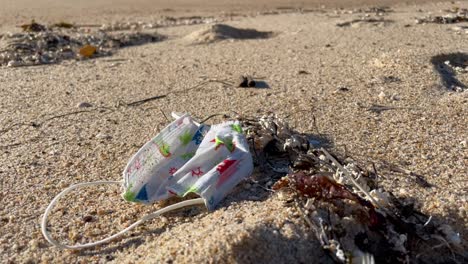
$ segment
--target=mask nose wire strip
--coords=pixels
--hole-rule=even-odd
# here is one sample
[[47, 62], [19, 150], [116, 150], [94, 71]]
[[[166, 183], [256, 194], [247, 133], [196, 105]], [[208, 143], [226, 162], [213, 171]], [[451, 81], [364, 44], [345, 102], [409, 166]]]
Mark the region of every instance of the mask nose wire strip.
[[184, 207], [196, 205], [205, 203], [202, 198], [198, 198], [184, 201], [165, 207], [147, 215], [142, 218], [126, 228], [115, 234], [99, 241], [83, 244], [71, 245], [67, 245], [63, 244], [52, 238], [47, 228], [47, 220], [50, 213], [57, 202], [60, 198], [75, 189], [80, 187], [87, 186], [109, 184], [122, 184], [124, 181], [97, 181], [95, 182], [89, 182], [72, 185], [67, 188], [58, 194], [51, 202], [46, 209], [41, 222], [41, 230], [43, 235], [47, 241], [53, 245], [62, 249], [80, 249], [94, 247], [108, 242], [120, 236], [134, 228], [144, 222], [155, 218], [164, 213]]

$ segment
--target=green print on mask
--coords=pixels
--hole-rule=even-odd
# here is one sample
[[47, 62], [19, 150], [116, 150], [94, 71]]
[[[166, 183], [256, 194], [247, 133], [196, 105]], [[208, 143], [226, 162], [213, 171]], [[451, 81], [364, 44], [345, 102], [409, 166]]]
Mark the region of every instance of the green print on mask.
[[233, 138], [227, 138], [224, 143], [227, 149], [231, 152], [233, 152], [235, 148], [235, 145], [232, 139]]
[[170, 157], [171, 155], [170, 150], [170, 146], [166, 143], [163, 141], [159, 141], [161, 142], [155, 142], [158, 147], [160, 153], [165, 157]]
[[232, 124], [231, 127], [233, 130], [239, 133], [242, 133], [243, 132], [241, 126], [238, 124]]
[[135, 193], [130, 190], [133, 186], [134, 185], [130, 184], [127, 189], [125, 193], [124, 192], [123, 197], [126, 201], [133, 202], [135, 201], [136, 193]]
[[188, 131], [184, 132], [181, 136], [180, 134], [179, 139], [181, 141], [183, 146], [185, 146], [189, 144], [192, 139], [192, 136], [190, 132]]
[[185, 160], [187, 160], [191, 158], [195, 155], [195, 152], [190, 152], [188, 153], [187, 153], [180, 155], [181, 158]]
[[197, 193], [198, 191], [198, 189], [194, 186], [191, 187], [182, 195], [185, 196], [190, 193], [193, 192], [193, 193]]

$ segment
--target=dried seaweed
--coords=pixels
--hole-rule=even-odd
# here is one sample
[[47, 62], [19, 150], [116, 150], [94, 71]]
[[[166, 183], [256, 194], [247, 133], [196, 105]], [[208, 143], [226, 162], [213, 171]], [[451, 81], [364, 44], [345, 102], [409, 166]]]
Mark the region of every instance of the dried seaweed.
[[[103, 31], [78, 28], [69, 23], [61, 22], [48, 27], [34, 22], [21, 26], [24, 32], [4, 34], [0, 39], [0, 66], [8, 66], [12, 67], [29, 66], [57, 63], [63, 60], [106, 56], [112, 54], [115, 49], [147, 43], [159, 41], [165, 38], [154, 32], [149, 33], [139, 32], [128, 32], [108, 33]], [[89, 52], [89, 47], [93, 47], [93, 51]]]
[[307, 174], [303, 171], [299, 171], [299, 172], [291, 174], [277, 182], [273, 187], [273, 190], [278, 190], [286, 184], [292, 187], [303, 196], [309, 198], [314, 198], [326, 200], [339, 199], [346, 199], [358, 202], [362, 202], [368, 205], [369, 203], [364, 201], [358, 196], [349, 191], [344, 185], [339, 184], [331, 178], [332, 173], [311, 174]]
[[[318, 148], [311, 144], [311, 136], [294, 131], [285, 120], [272, 114], [259, 117], [236, 117], [243, 121], [255, 160], [259, 168], [268, 168], [276, 174], [272, 179], [275, 183], [272, 188], [275, 192], [285, 192], [295, 200], [304, 219], [324, 248], [337, 263], [363, 263], [368, 260], [378, 263], [406, 263], [420, 261], [427, 252], [427, 248], [435, 247], [446, 248], [447, 257], [462, 258], [459, 247], [460, 237], [448, 226], [446, 233], [442, 227], [447, 226], [416, 210], [413, 205], [399, 200], [390, 192], [377, 188], [376, 177], [368, 177], [377, 173], [364, 171], [356, 162], [348, 158], [345, 162], [330, 153], [324, 148]], [[440, 244], [442, 240], [451, 242]]]
[[468, 9], [457, 9], [451, 11], [447, 14], [439, 16], [429, 16], [422, 18], [417, 19], [416, 22], [418, 24], [426, 23], [447, 24], [452, 24], [459, 23], [468, 22]]
[[29, 24], [24, 24], [20, 26], [23, 30], [23, 31], [28, 32], [36, 32], [45, 31], [46, 29], [47, 28], [43, 25], [36, 23], [33, 19], [32, 22]]
[[342, 22], [336, 24], [337, 27], [347, 27], [351, 26], [355, 24], [363, 23], [376, 24], [384, 24], [393, 23], [393, 21], [391, 20], [380, 18], [372, 18], [362, 17], [364, 18], [355, 19], [350, 21]]

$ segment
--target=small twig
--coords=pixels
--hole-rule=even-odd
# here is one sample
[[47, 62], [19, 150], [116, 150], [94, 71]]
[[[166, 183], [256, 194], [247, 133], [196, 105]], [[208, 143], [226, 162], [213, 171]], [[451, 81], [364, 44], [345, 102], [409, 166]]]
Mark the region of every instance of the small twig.
[[[210, 119], [217, 116], [223, 116], [225, 118], [233, 118], [226, 113], [217, 113], [215, 114], [209, 115], [209, 116], [203, 119], [198, 123], [202, 124], [209, 120]], [[240, 116], [238, 115], [240, 114], [235, 111], [229, 111], [238, 116]]]
[[[28, 126], [39, 127], [49, 121], [60, 118], [74, 115], [84, 113], [90, 113], [103, 108], [109, 110], [111, 110], [109, 108], [101, 107], [97, 108], [96, 108], [89, 110], [82, 110], [74, 111], [62, 114], [51, 116], [39, 122], [36, 122], [32, 121], [29, 123], [20, 123], [14, 124], [9, 127], [5, 129], [0, 131], [0, 134], [6, 133], [12, 129], [16, 126]], [[0, 148], [7, 148], [21, 145], [27, 143], [25, 142], [17, 142], [19, 143], [14, 143], [7, 145], [0, 146]], [[37, 137], [33, 139], [37, 139], [40, 137]], [[29, 142], [31, 141], [30, 139]]]
[[0, 130], [0, 134], [3, 134], [11, 130], [16, 126], [29, 126], [33, 124], [31, 123], [27, 123], [21, 122], [23, 123], [17, 123], [13, 124], [6, 128], [2, 130]]
[[[444, 245], [448, 248], [451, 253], [453, 258], [455, 259], [455, 254], [452, 247], [451, 248], [450, 243], [441, 236], [439, 235], [432, 235], [432, 237], [441, 241], [442, 241], [442, 245]], [[441, 247], [441, 245], [437, 246], [432, 247], [432, 249], [435, 249], [437, 247]]]
[[158, 108], [162, 114], [165, 118], [167, 122], [171, 122], [170, 121], [163, 111], [159, 108]]
[[376, 200], [359, 184], [357, 182], [354, 178], [340, 163], [323, 148], [321, 148], [321, 150], [327, 157], [327, 158], [335, 164], [352, 182], [358, 189], [362, 192], [378, 207], [383, 209], [384, 207]]
[[28, 67], [32, 67], [41, 66], [49, 64], [53, 64], [55, 62], [52, 62], [48, 63], [40, 63], [24, 64], [20, 64], [15, 66], [15, 68]]
[[375, 186], [377, 190], [378, 187], [378, 173], [374, 162], [372, 162], [373, 169], [375, 177]]
[[74, 111], [49, 117], [40, 122], [36, 122], [32, 121], [28, 123], [24, 122], [14, 124], [6, 128], [7, 129], [0, 130], [0, 134], [6, 133], [7, 132], [13, 129], [14, 127], [19, 126], [29, 126], [38, 127], [51, 120], [64, 117], [78, 114], [83, 113], [93, 112], [101, 108], [94, 108], [96, 109], [88, 110], [84, 110]]
[[395, 166], [396, 165], [390, 165], [389, 169], [395, 172], [397, 172], [405, 174], [412, 176], [413, 174], [413, 172], [409, 170]]
[[211, 79], [210, 79], [206, 81], [203, 81], [193, 86], [186, 89], [177, 90], [160, 95], [154, 96], [140, 100], [135, 101], [128, 103], [124, 103], [125, 106], [138, 106], [143, 104], [154, 100], [158, 100], [166, 97], [171, 94], [175, 94], [182, 93], [198, 88], [203, 85], [213, 82], [221, 83], [227, 85], [233, 85], [223, 80]]
[[312, 223], [306, 213], [306, 212], [303, 211], [301, 207], [296, 204], [295, 205], [295, 206], [297, 209], [298, 210], [301, 212], [302, 216], [305, 221], [309, 226], [310, 228], [314, 228], [314, 227]]
[[314, 127], [315, 128], [318, 135], [320, 135], [320, 134], [317, 124], [315, 115], [312, 115], [313, 119], [313, 123]]
[[250, 179], [251, 182], [258, 186], [266, 191], [270, 192], [274, 192], [274, 190], [268, 188], [259, 183], [257, 183], [259, 182], [252, 179]]
[[11, 144], [7, 145], [4, 145], [0, 146], [1, 149], [4, 149], [17, 146], [21, 145], [25, 142], [19, 142]]
[[54, 116], [52, 116], [44, 120], [40, 123], [37, 124], [40, 125], [41, 125], [46, 122], [51, 120], [59, 118], [73, 115], [82, 113], [93, 112], [98, 109], [96, 108], [97, 109], [87, 110], [83, 110], [75, 111], [58, 115]]
[[424, 224], [423, 227], [427, 226], [431, 221], [432, 219], [432, 214]]
[[200, 124], [202, 124], [209, 120], [210, 119], [217, 116], [229, 117], [229, 116], [223, 113], [217, 113], [219, 114], [214, 114], [210, 115], [202, 120], [201, 122], [200, 120]]
[[425, 188], [429, 188], [434, 186], [428, 182], [427, 181], [424, 177], [412, 171], [402, 168], [395, 166], [397, 165], [389, 164], [389, 168], [390, 170], [395, 172], [402, 173], [415, 178], [415, 180], [414, 181], [421, 186]]
[[155, 96], [148, 98], [140, 100], [139, 100], [129, 103], [125, 104], [128, 106], [137, 106], [145, 103], [150, 101], [157, 100], [163, 98], [164, 98], [168, 95], [157, 95], [159, 96]]
[[98, 24], [78, 24], [74, 25], [74, 27], [102, 27], [102, 25]]
[[401, 109], [416, 110], [420, 108], [408, 107], [401, 107], [387, 106], [383, 105], [373, 104], [369, 106], [365, 106], [360, 103], [357, 104], [358, 107], [366, 110], [372, 112], [379, 114], [383, 112], [383, 111], [392, 110], [399, 110]]

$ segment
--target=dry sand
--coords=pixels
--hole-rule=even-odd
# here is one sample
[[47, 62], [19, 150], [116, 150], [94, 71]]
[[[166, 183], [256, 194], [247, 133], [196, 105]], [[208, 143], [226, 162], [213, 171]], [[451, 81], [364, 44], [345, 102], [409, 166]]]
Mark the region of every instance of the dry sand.
[[[185, 36], [206, 27], [201, 25], [162, 28], [157, 31], [170, 37], [161, 42], [123, 49], [110, 57], [81, 61], [65, 61], [56, 65], [0, 69], [0, 198], [0, 262], [11, 263], [62, 262], [169, 263], [228, 262], [251, 263], [318, 263], [329, 261], [294, 208], [274, 194], [270, 194], [247, 179], [215, 211], [208, 214], [203, 208], [186, 209], [146, 223], [121, 239], [100, 248], [78, 252], [62, 251], [50, 246], [42, 237], [39, 228], [40, 218], [46, 206], [55, 195], [70, 184], [104, 179], [117, 180], [130, 156], [167, 123], [162, 113], [189, 112], [200, 118], [216, 113], [234, 111], [250, 115], [272, 111], [282, 115], [291, 114], [291, 124], [301, 131], [314, 134], [313, 118], [317, 121], [319, 132], [327, 136], [337, 152], [344, 153], [344, 148], [364, 166], [375, 164], [381, 177], [381, 186], [397, 195], [414, 201], [422, 211], [450, 224], [467, 240], [468, 112], [468, 92], [451, 92], [444, 86], [430, 59], [441, 53], [468, 53], [468, 33], [452, 31], [453, 25], [416, 24], [413, 19], [456, 6], [468, 8], [466, 2], [446, 3], [412, 6], [397, 6], [385, 16], [387, 23], [357, 23], [340, 28], [336, 24], [356, 19], [363, 14], [347, 14], [327, 9], [317, 12], [235, 17], [226, 24], [236, 27], [276, 32], [273, 36], [265, 39], [231, 40], [195, 45], [186, 42]], [[50, 223], [52, 230], [59, 239], [77, 242], [96, 240], [121, 229], [162, 205], [143, 206], [126, 203], [119, 197], [120, 189], [116, 186], [87, 189], [67, 196], [54, 212]], [[206, 78], [233, 79], [244, 73], [264, 77], [269, 89], [226, 88], [218, 82], [136, 107], [114, 107], [121, 102], [128, 102], [191, 87]], [[153, 15], [132, 9], [127, 12], [111, 14], [112, 19], [130, 20], [127, 15], [134, 11], [139, 20], [151, 20]], [[47, 120], [51, 116], [76, 111], [79, 102], [90, 102], [94, 107], [88, 112]], [[6, 21], [2, 15], [3, 31], [28, 20], [30, 15], [14, 17], [14, 11]], [[414, 176], [388, 170], [389, 163], [416, 173], [434, 187], [427, 188]], [[92, 23], [103, 20], [83, 10], [69, 18]], [[374, 104], [393, 107], [382, 112], [368, 111]], [[468, 84], [468, 73], [457, 74], [459, 82]], [[41, 5], [39, 18], [50, 18]], [[83, 217], [91, 215], [94, 221], [83, 223]], [[257, 180], [269, 177], [256, 173]], [[347, 87], [349, 91], [339, 91], [338, 87]]]

